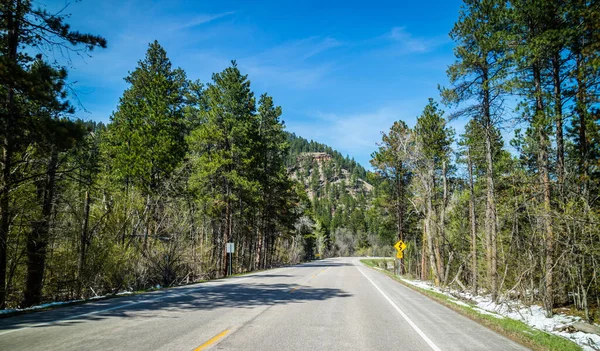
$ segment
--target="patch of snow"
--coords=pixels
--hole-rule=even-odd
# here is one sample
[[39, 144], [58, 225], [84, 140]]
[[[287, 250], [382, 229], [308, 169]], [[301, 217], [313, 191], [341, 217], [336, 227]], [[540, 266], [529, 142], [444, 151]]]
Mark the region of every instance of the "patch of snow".
[[437, 292], [442, 293], [442, 291], [438, 288], [432, 285], [430, 282], [418, 280], [413, 280], [402, 278], [403, 281], [409, 284], [420, 288], [426, 290], [434, 291]]
[[471, 306], [461, 301], [457, 300], [450, 300], [451, 302], [456, 304], [459, 305], [467, 307], [471, 307]]
[[600, 336], [595, 334], [586, 333], [578, 331], [574, 333], [562, 332], [555, 332], [553, 333], [562, 336], [575, 342], [579, 345], [582, 346], [583, 350], [590, 351], [600, 350]]
[[0, 314], [6, 314], [16, 312], [24, 311], [28, 311], [47, 308], [50, 307], [62, 305], [79, 302], [85, 301], [86, 300], [79, 299], [78, 300], [64, 301], [58, 302], [54, 302], [38, 305], [26, 308], [20, 309], [10, 309], [0, 310]]
[[490, 312], [486, 310], [476, 307], [472, 309], [482, 314], [487, 315], [493, 316], [493, 317], [501, 319], [505, 318], [505, 317], [496, 313]]
[[[30, 311], [63, 305], [76, 303], [81, 302], [97, 300], [106, 298], [114, 295], [102, 295], [100, 296], [96, 296], [86, 299], [80, 299], [65, 301], [54, 302], [42, 304], [26, 308], [8, 309], [0, 310], [0, 315], [4, 314], [8, 314], [16, 312]], [[131, 291], [124, 291], [116, 294], [118, 296], [130, 295], [134, 293]]]
[[[462, 306], [470, 307], [480, 313], [493, 316], [499, 318], [508, 318], [520, 321], [528, 325], [533, 328], [566, 338], [573, 341], [587, 351], [593, 351], [600, 350], [600, 335], [585, 333], [580, 331], [572, 333], [565, 331], [560, 331], [562, 327], [570, 325], [582, 319], [579, 317], [566, 315], [559, 313], [554, 314], [552, 318], [546, 318], [543, 307], [536, 305], [527, 306], [518, 300], [513, 300], [507, 299], [497, 303], [493, 302], [490, 295], [474, 295], [468, 292], [437, 288], [430, 282], [426, 281], [414, 280], [402, 278], [404, 282], [423, 289], [433, 291], [444, 294], [451, 298], [450, 301]], [[473, 301], [475, 306], [471, 306], [459, 300], [455, 300], [455, 296], [468, 301]]]

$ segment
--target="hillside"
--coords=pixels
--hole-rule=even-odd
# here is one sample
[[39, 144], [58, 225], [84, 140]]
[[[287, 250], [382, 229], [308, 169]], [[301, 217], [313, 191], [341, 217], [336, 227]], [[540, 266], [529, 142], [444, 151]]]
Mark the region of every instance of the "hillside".
[[331, 194], [346, 193], [354, 198], [361, 196], [366, 197], [373, 191], [373, 186], [366, 181], [367, 171], [353, 159], [344, 156], [339, 152], [324, 144], [308, 140], [290, 133], [289, 137], [290, 149], [286, 163], [291, 179], [297, 180], [304, 185], [307, 193], [312, 200], [316, 198], [321, 199]]
[[367, 180], [376, 178], [374, 174], [365, 170], [365, 168], [350, 157], [344, 157], [341, 153], [327, 145], [305, 139], [290, 133], [288, 137], [290, 148], [286, 161], [287, 170], [290, 178], [303, 184], [312, 206], [312, 217], [315, 222], [317, 245], [317, 252], [327, 255], [351, 255], [366, 249], [379, 246], [379, 234], [378, 221], [374, 220], [369, 211], [373, 206], [373, 201], [375, 197], [375, 185]]

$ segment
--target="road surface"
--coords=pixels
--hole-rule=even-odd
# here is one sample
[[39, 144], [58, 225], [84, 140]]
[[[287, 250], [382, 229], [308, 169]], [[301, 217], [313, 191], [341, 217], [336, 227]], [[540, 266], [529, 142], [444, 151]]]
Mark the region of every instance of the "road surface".
[[521, 350], [525, 348], [373, 270], [361, 264], [358, 258], [335, 258], [233, 278], [97, 302], [8, 318], [0, 319], [0, 350], [203, 350], [358, 350]]

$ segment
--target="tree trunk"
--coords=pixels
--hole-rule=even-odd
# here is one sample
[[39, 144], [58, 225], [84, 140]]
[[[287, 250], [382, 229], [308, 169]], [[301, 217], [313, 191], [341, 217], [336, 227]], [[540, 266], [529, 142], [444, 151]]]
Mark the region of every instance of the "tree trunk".
[[586, 114], [587, 109], [585, 96], [586, 94], [585, 73], [583, 67], [583, 58], [581, 53], [577, 53], [576, 57], [577, 83], [577, 87], [575, 109], [578, 118], [579, 126], [578, 136], [579, 138], [579, 172], [583, 181], [582, 182], [582, 190], [583, 196], [586, 200], [588, 197], [588, 191], [589, 173], [587, 157], [588, 155], [588, 143], [587, 139], [586, 122], [587, 121]]
[[11, 181], [11, 170], [10, 165], [12, 161], [10, 145], [5, 136], [3, 146], [3, 160], [2, 185], [0, 197], [0, 206], [1, 210], [0, 215], [0, 309], [6, 309], [6, 285], [8, 238], [8, 234], [10, 226], [10, 214], [9, 210]]
[[43, 279], [45, 267], [46, 251], [49, 238], [49, 232], [55, 189], [55, 181], [58, 162], [58, 153], [53, 146], [50, 157], [44, 181], [39, 182], [38, 189], [39, 194], [42, 205], [41, 220], [32, 223], [32, 229], [27, 238], [27, 278], [23, 304], [27, 307], [41, 303]]
[[448, 199], [447, 172], [447, 160], [442, 160], [442, 181], [443, 189], [442, 202], [440, 210], [440, 219], [439, 223], [440, 233], [437, 238], [438, 240], [438, 245], [439, 264], [441, 268], [440, 273], [443, 278], [443, 284], [445, 285], [447, 282], [447, 271], [444, 266], [443, 257], [441, 253], [442, 249], [442, 244], [445, 243], [445, 225], [446, 207]]
[[477, 284], [478, 273], [477, 260], [477, 242], [476, 229], [475, 206], [475, 198], [473, 176], [473, 166], [470, 147], [469, 147], [467, 156], [468, 158], [469, 186], [470, 193], [469, 204], [470, 230], [471, 228], [471, 285], [474, 296], [477, 294], [478, 287]]
[[[227, 244], [230, 238], [231, 220], [231, 208], [230, 200], [228, 199], [226, 205], [225, 215], [225, 219], [222, 243], [223, 244], [222, 249], [222, 258], [221, 256], [222, 264], [222, 268], [223, 266], [222, 272], [223, 276], [228, 276], [228, 266], [229, 268], [227, 249]], [[228, 192], [228, 196], [229, 198], [229, 190]]]
[[423, 226], [422, 242], [421, 263], [421, 280], [425, 281], [428, 277], [428, 269], [429, 271], [427, 264], [427, 249], [426, 251], [427, 243], [427, 228], [425, 221], [426, 222], [424, 219]]
[[[9, 86], [7, 90], [6, 103], [6, 107], [7, 115], [2, 118], [3, 122], [2, 155], [2, 174], [0, 196], [0, 309], [6, 309], [6, 292], [7, 284], [6, 280], [7, 266], [8, 237], [11, 219], [9, 205], [10, 207], [10, 193], [12, 186], [12, 159], [14, 147], [14, 141], [12, 135], [14, 128], [15, 121], [19, 118], [15, 100], [15, 90], [13, 86]], [[6, 15], [7, 50], [8, 62], [17, 66], [20, 29], [21, 5], [21, 1], [16, 1], [14, 11], [9, 11]]]
[[90, 213], [90, 198], [89, 191], [85, 192], [84, 208], [83, 221], [82, 228], [80, 236], [80, 254], [78, 264], [78, 277], [77, 296], [81, 297], [82, 288], [84, 277], [84, 273], [86, 256], [86, 252], [88, 241], [89, 211]]
[[563, 194], [563, 190], [565, 166], [564, 144], [563, 129], [562, 96], [560, 69], [560, 53], [557, 51], [552, 59], [554, 92], [554, 111], [556, 123], [556, 128], [557, 164], [556, 168], [557, 174], [558, 190], [559, 194]]
[[487, 70], [484, 70], [483, 78], [485, 87], [483, 92], [484, 94], [483, 100], [485, 137], [486, 161], [486, 179], [487, 189], [486, 212], [485, 220], [487, 253], [488, 279], [492, 297], [495, 302], [498, 296], [497, 275], [497, 250], [496, 246], [497, 236], [497, 219], [495, 195], [495, 188], [493, 172], [493, 165], [492, 134], [493, 133], [492, 126], [490, 106], [490, 98], [489, 89], [487, 88], [488, 76]]
[[434, 271], [434, 282], [436, 286], [440, 284], [441, 280], [441, 276], [438, 257], [439, 252], [437, 249], [437, 242], [436, 238], [437, 236], [435, 233], [433, 215], [433, 195], [434, 189], [433, 170], [429, 170], [429, 178], [427, 182], [427, 187], [426, 191], [427, 197], [426, 212], [426, 224], [427, 240], [429, 252], [430, 264]]
[[262, 250], [263, 246], [263, 236], [261, 232], [262, 231], [257, 231], [257, 236], [255, 246], [256, 244], [255, 257], [255, 262], [254, 266], [256, 269], [260, 269], [261, 267]]
[[553, 277], [553, 268], [554, 264], [553, 251], [554, 238], [553, 229], [551, 221], [551, 194], [549, 174], [548, 148], [550, 143], [548, 135], [546, 131], [546, 122], [542, 92], [541, 79], [541, 70], [538, 64], [533, 63], [533, 74], [536, 104], [534, 125], [537, 129], [538, 137], [538, 159], [539, 179], [543, 194], [543, 204], [542, 219], [545, 235], [545, 261], [545, 290], [544, 305], [547, 317], [551, 317], [553, 313], [552, 310], [554, 304]]

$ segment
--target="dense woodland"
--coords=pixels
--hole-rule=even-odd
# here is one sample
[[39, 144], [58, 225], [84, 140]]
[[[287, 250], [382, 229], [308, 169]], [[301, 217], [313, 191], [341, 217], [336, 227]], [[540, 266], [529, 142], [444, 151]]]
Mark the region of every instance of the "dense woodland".
[[[408, 244], [401, 272], [446, 286], [488, 293], [498, 300], [508, 296], [543, 304], [550, 315], [553, 308], [567, 305], [582, 310], [590, 321], [599, 317], [600, 211], [598, 200], [600, 181], [600, 4], [594, 1], [466, 0], [450, 35], [455, 43], [456, 62], [448, 68], [449, 84], [442, 84], [440, 102], [430, 99], [413, 127], [399, 120], [385, 132], [372, 160], [373, 173], [328, 146], [285, 132], [281, 109], [268, 94], [254, 95], [248, 78], [234, 63], [204, 83], [173, 65], [159, 42], [150, 43], [146, 54], [125, 79], [128, 85], [107, 124], [77, 119], [77, 100], [67, 76], [68, 68], [51, 58], [62, 55], [87, 55], [108, 46], [104, 38], [70, 29], [65, 14], [51, 14], [27, 0], [12, 0], [0, 4], [0, 75], [2, 92], [0, 202], [0, 309], [192, 282], [226, 275], [228, 268], [224, 243], [234, 242], [233, 274], [323, 257], [342, 255], [391, 255], [393, 242], [400, 238]], [[467, 123], [460, 136], [448, 124], [455, 119]]]
[[[430, 100], [412, 129], [399, 120], [383, 135], [378, 151], [373, 154], [372, 164], [389, 185], [383, 203], [390, 222], [396, 222], [397, 236], [410, 243], [402, 265], [405, 271], [422, 279], [433, 279], [437, 285], [488, 292], [496, 301], [508, 297], [543, 304], [549, 316], [558, 306], [572, 306], [582, 311], [588, 320], [597, 320], [600, 295], [600, 205], [599, 200], [600, 172], [600, 3], [596, 1], [466, 0], [450, 36], [454, 40], [456, 61], [447, 69], [449, 84], [440, 88], [442, 101], [450, 112], [446, 114], [434, 100]], [[448, 123], [456, 118], [466, 122], [465, 132], [458, 136]], [[502, 136], [508, 134], [515, 135], [507, 141]]]
[[[356, 162], [325, 145], [287, 133], [281, 120], [282, 109], [266, 94], [255, 96], [248, 78], [233, 63], [206, 83], [188, 78], [182, 69], [174, 67], [160, 43], [150, 43], [146, 54], [124, 80], [128, 85], [107, 124], [77, 119], [77, 98], [67, 79], [67, 69], [49, 58], [59, 55], [91, 54], [93, 50], [105, 48], [108, 42], [100, 36], [80, 33], [66, 25], [67, 14], [50, 14], [29, 1], [2, 2], [2, 91], [6, 99], [2, 109], [2, 191], [0, 195], [0, 308], [26, 307], [49, 301], [76, 299], [113, 293], [189, 283], [226, 275], [229, 270], [225, 244], [233, 241], [237, 247], [232, 260], [233, 274], [322, 257], [375, 249], [389, 253], [394, 231], [388, 231], [388, 241], [383, 243], [376, 233], [368, 237], [366, 212], [370, 185], [364, 182], [368, 172]], [[332, 158], [321, 167], [305, 154], [322, 151]], [[370, 222], [378, 223], [373, 214]]]
[[234, 62], [205, 85], [188, 78], [183, 70], [174, 67], [159, 42], [150, 43], [146, 54], [124, 80], [129, 83], [107, 125], [77, 120], [70, 87], [66, 84], [67, 69], [48, 59], [50, 55], [85, 53], [106, 47], [105, 38], [75, 31], [65, 23], [66, 15], [53, 15], [27, 1], [2, 1], [1, 61], [2, 93], [5, 98], [2, 108], [2, 170], [0, 202], [0, 308], [34, 305], [44, 301], [79, 298], [121, 291], [180, 284], [224, 275], [228, 270], [224, 243], [234, 242], [233, 273], [243, 272], [305, 259], [303, 235], [312, 232], [313, 221], [305, 217], [311, 205], [303, 189], [288, 178], [285, 163], [289, 143], [280, 118], [282, 111], [268, 94], [254, 96], [247, 76], [241, 73]]

